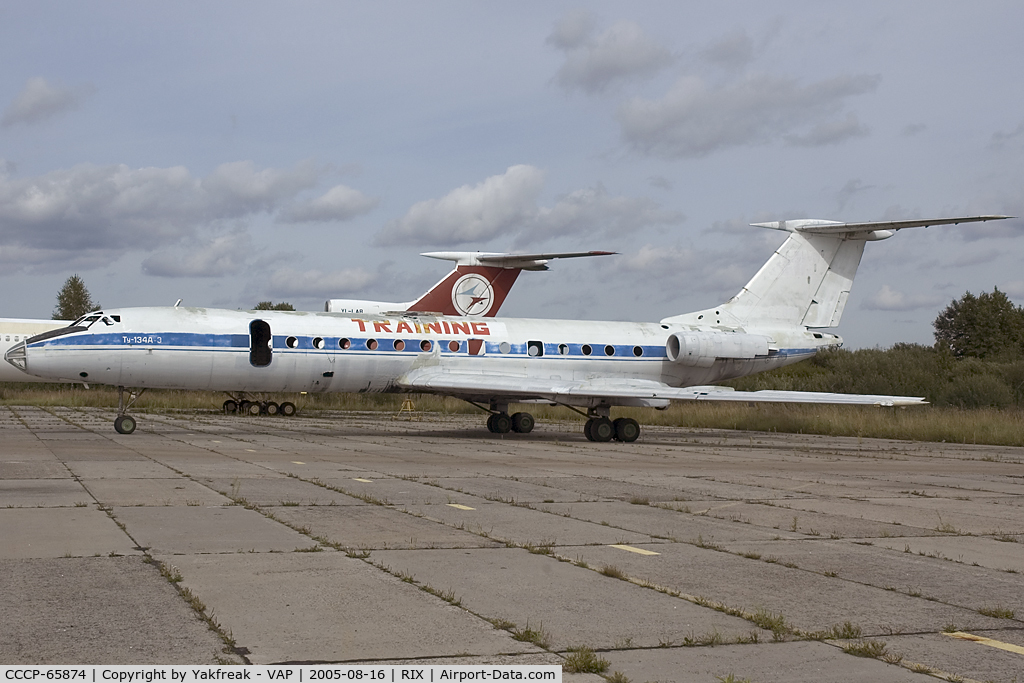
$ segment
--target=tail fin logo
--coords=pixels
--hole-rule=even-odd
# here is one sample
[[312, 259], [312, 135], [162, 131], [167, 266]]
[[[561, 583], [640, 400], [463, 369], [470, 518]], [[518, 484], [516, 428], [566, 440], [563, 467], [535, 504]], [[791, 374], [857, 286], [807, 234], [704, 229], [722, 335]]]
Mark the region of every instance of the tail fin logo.
[[487, 314], [494, 302], [494, 293], [491, 284], [481, 275], [470, 273], [458, 279], [452, 289], [452, 302], [454, 307], [459, 314], [465, 316], [483, 316]]

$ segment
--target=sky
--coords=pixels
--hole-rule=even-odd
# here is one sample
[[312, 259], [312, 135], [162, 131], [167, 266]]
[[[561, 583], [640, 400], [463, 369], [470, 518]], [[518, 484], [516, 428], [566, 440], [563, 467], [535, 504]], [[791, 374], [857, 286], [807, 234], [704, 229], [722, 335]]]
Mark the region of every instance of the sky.
[[[444, 276], [447, 264], [417, 255], [436, 250], [543, 252], [611, 249], [617, 256], [554, 262], [549, 272], [523, 273], [501, 311], [508, 316], [648, 321], [713, 306], [734, 296], [786, 236], [748, 223], [808, 217], [851, 222], [984, 214], [1024, 215], [1024, 91], [1018, 73], [1024, 61], [1024, 4], [1017, 2], [554, 2], [217, 2], [213, 3], [63, 2], [0, 3], [0, 317], [49, 318], [65, 278], [79, 273], [96, 301], [107, 307], [175, 304], [248, 309], [260, 300], [288, 301], [301, 310], [322, 310], [326, 298], [412, 300]], [[888, 241], [869, 243], [839, 329], [849, 349], [933, 341], [931, 323], [941, 309], [966, 292], [1001, 290], [1024, 304], [1024, 219], [903, 231]]]

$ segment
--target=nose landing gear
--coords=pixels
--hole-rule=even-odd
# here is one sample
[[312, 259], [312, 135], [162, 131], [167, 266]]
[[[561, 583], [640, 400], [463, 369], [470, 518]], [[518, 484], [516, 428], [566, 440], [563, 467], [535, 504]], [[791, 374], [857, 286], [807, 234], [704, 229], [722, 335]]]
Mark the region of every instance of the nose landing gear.
[[137, 426], [136, 420], [131, 416], [126, 413], [139, 397], [144, 393], [145, 389], [140, 390], [136, 392], [132, 390], [128, 389], [128, 401], [125, 400], [125, 387], [119, 385], [118, 390], [118, 414], [114, 421], [114, 428], [117, 433], [127, 435], [133, 433]]

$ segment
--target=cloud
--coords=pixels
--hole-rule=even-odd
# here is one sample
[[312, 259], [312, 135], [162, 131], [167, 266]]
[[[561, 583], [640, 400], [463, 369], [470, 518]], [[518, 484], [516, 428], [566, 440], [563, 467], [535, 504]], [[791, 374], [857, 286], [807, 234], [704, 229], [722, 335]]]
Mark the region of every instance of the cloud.
[[904, 126], [900, 134], [905, 137], [911, 137], [923, 132], [928, 128], [924, 123], [914, 123]]
[[[848, 98], [875, 90], [880, 77], [865, 75], [840, 76], [803, 86], [797, 80], [761, 74], [747, 76], [735, 82], [713, 87], [697, 76], [686, 76], [679, 79], [664, 97], [658, 100], [635, 98], [621, 106], [617, 114], [625, 140], [639, 152], [666, 158], [702, 157], [719, 150], [735, 146], [763, 144], [786, 138], [792, 144], [829, 144], [858, 133], [856, 119], [835, 123], [825, 119], [837, 112]], [[812, 125], [810, 132], [800, 133], [799, 128]]]
[[723, 68], [734, 69], [742, 68], [752, 61], [754, 56], [754, 42], [745, 31], [739, 30], [724, 36], [703, 50], [700, 55], [707, 61]]
[[90, 87], [69, 88], [51, 84], [41, 77], [30, 78], [22, 90], [5, 110], [0, 122], [0, 126], [7, 127], [19, 124], [33, 125], [79, 107], [83, 99], [94, 90]]
[[633, 232], [649, 225], [681, 222], [683, 216], [677, 212], [662, 210], [652, 200], [642, 197], [613, 196], [602, 186], [577, 190], [563, 195], [550, 207], [539, 207], [538, 200], [544, 181], [544, 171], [528, 165], [511, 166], [503, 175], [492, 176], [474, 186], [465, 185], [450, 192], [442, 198], [419, 202], [409, 209], [405, 216], [386, 225], [375, 242], [380, 245], [405, 244], [450, 246], [472, 242], [482, 243], [502, 236], [515, 236], [517, 244], [539, 242], [570, 234], [621, 231]]
[[142, 262], [142, 271], [149, 275], [164, 277], [215, 277], [238, 274], [247, 266], [254, 251], [252, 237], [242, 230], [208, 239], [190, 240], [187, 244], [152, 254]]
[[[197, 234], [223, 229], [223, 223], [276, 212], [302, 192], [316, 185], [322, 172], [310, 162], [303, 162], [290, 169], [258, 168], [249, 160], [221, 164], [204, 178], [196, 178], [184, 166], [133, 168], [123, 165], [99, 166], [84, 164], [28, 178], [13, 178], [9, 172], [0, 172], [0, 246], [7, 254], [14, 250], [30, 257], [21, 268], [41, 267], [47, 262], [79, 263], [83, 260], [112, 259], [131, 249], [152, 250], [172, 247]], [[160, 274], [186, 271], [182, 253], [172, 251], [153, 256], [149, 267]], [[309, 203], [316, 207], [319, 200], [329, 205], [336, 196], [333, 189], [319, 199]]]
[[337, 185], [318, 198], [294, 204], [286, 208], [278, 214], [277, 221], [284, 223], [321, 222], [344, 221], [369, 212], [378, 205], [379, 199], [370, 197], [355, 189], [342, 185]]
[[672, 63], [673, 58], [669, 50], [647, 35], [638, 24], [628, 21], [618, 21], [598, 36], [593, 35], [595, 21], [589, 12], [577, 11], [568, 14], [556, 24], [547, 42], [565, 52], [565, 61], [556, 74], [555, 81], [567, 90], [581, 90], [588, 93], [601, 92], [614, 83], [636, 78], [648, 78]]
[[665, 190], [672, 190], [672, 183], [666, 178], [659, 175], [647, 177], [647, 182], [653, 187]]
[[1013, 280], [1005, 283], [998, 288], [1012, 298], [1017, 300], [1024, 299], [1024, 280]]
[[789, 145], [808, 147], [814, 147], [832, 144], [837, 144], [853, 137], [860, 137], [868, 134], [868, 128], [862, 125], [855, 114], [849, 113], [845, 120], [830, 121], [817, 124], [806, 135], [785, 135], [784, 139]]
[[365, 290], [379, 279], [379, 274], [359, 268], [328, 272], [317, 270], [299, 270], [291, 268], [281, 268], [272, 273], [267, 284], [267, 291], [269, 295], [277, 297], [321, 297], [325, 299], [353, 294]]
[[944, 300], [943, 296], [919, 294], [908, 294], [892, 289], [887, 283], [874, 295], [862, 303], [861, 308], [867, 310], [906, 311], [924, 308], [932, 308], [941, 304]]
[[1003, 148], [1017, 139], [1024, 137], [1024, 122], [1021, 122], [1016, 128], [1008, 132], [998, 131], [993, 134], [990, 144], [990, 148], [998, 150]]
[[388, 223], [378, 237], [377, 243], [385, 245], [398, 243], [444, 245], [486, 241], [504, 233], [514, 231], [516, 227], [536, 213], [536, 202], [544, 182], [544, 171], [528, 165], [516, 165], [508, 168], [504, 174], [492, 176], [474, 186], [465, 185], [450, 192], [442, 198], [423, 201], [412, 206], [403, 218]]
[[844, 209], [848, 202], [858, 194], [874, 188], [874, 185], [864, 185], [860, 179], [856, 178], [848, 181], [837, 193], [837, 197], [838, 207], [841, 212]]

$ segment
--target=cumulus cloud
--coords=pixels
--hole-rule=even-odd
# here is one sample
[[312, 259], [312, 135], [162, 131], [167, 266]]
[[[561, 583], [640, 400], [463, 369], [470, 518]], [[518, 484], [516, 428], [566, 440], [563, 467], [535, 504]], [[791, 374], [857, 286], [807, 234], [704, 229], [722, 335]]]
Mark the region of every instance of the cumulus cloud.
[[1001, 149], [1016, 140], [1024, 138], [1024, 122], [1021, 122], [1016, 128], [1008, 132], [998, 131], [993, 133], [990, 145], [991, 149]]
[[536, 212], [536, 202], [544, 183], [544, 171], [528, 165], [516, 165], [508, 168], [504, 174], [492, 176], [474, 186], [465, 185], [450, 192], [442, 198], [423, 201], [412, 206], [403, 218], [387, 223], [377, 241], [380, 245], [401, 243], [447, 245], [478, 241], [486, 241], [504, 233], [512, 231]]
[[868, 310], [905, 311], [927, 308], [933, 308], [944, 301], [943, 296], [923, 294], [909, 294], [893, 289], [887, 284], [863, 303], [861, 308]]
[[905, 125], [900, 134], [905, 137], [911, 137], [923, 132], [928, 128], [924, 123], [912, 123], [912, 124]]
[[590, 93], [601, 92], [614, 83], [634, 78], [647, 78], [672, 63], [673, 59], [669, 50], [647, 35], [638, 24], [628, 21], [619, 21], [600, 34], [594, 35], [595, 21], [592, 14], [586, 11], [576, 11], [568, 14], [557, 23], [547, 41], [565, 52], [565, 61], [555, 76], [556, 82], [567, 90], [580, 90]]
[[680, 222], [684, 217], [676, 212], [662, 210], [649, 198], [612, 196], [601, 186], [577, 190], [560, 197], [552, 207], [540, 207], [537, 201], [544, 184], [544, 171], [528, 165], [511, 166], [503, 175], [492, 176], [474, 186], [465, 185], [440, 198], [417, 203], [401, 218], [386, 225], [376, 241], [379, 245], [407, 244], [449, 246], [472, 242], [485, 242], [498, 237], [514, 235], [517, 244], [538, 242], [570, 234], [618, 230], [634, 231], [652, 224]]
[[[168, 249], [198, 234], [221, 230], [225, 222], [245, 219], [261, 213], [272, 214], [295, 199], [298, 194], [316, 185], [322, 172], [308, 161], [289, 169], [259, 168], [250, 160], [222, 164], [205, 177], [194, 177], [184, 166], [132, 168], [125, 165], [99, 166], [85, 164], [28, 178], [15, 178], [8, 172], [0, 172], [0, 248], [6, 253], [20, 253], [29, 257], [21, 267], [28, 268], [58, 261], [65, 265], [84, 259], [112, 259], [131, 249], [147, 250]], [[149, 264], [151, 272], [163, 274], [188, 270], [174, 250], [154, 255]], [[340, 197], [333, 190], [309, 204], [324, 210]]]
[[844, 120], [827, 121], [814, 125], [806, 134], [800, 135], [796, 134], [783, 136], [788, 144], [796, 146], [814, 147], [832, 144], [837, 144], [851, 138], [864, 136], [868, 134], [868, 128], [860, 123], [858, 117], [850, 112]]
[[829, 144], [863, 132], [855, 118], [837, 122], [828, 119], [840, 110], [848, 98], [873, 91], [879, 83], [879, 77], [866, 75], [840, 76], [805, 85], [793, 79], [761, 74], [747, 76], [735, 82], [715, 86], [694, 75], [680, 78], [663, 98], [656, 100], [635, 98], [621, 106], [617, 114], [625, 141], [642, 153], [668, 158], [701, 157], [725, 148], [743, 145], [765, 144], [782, 139], [794, 144]]
[[30, 78], [22, 90], [6, 108], [0, 122], [0, 126], [7, 127], [19, 124], [36, 124], [78, 107], [84, 98], [91, 94], [92, 88], [87, 86], [72, 88], [51, 84], [41, 77]]
[[738, 69], [744, 67], [754, 59], [754, 43], [745, 30], [739, 30], [724, 36], [710, 45], [701, 52], [703, 59], [720, 67], [732, 69]]
[[370, 197], [359, 191], [344, 185], [337, 185], [318, 198], [294, 204], [286, 208], [278, 214], [277, 221], [285, 223], [345, 221], [369, 212], [378, 205], [379, 199]]
[[359, 268], [327, 272], [316, 270], [299, 270], [291, 268], [282, 268], [271, 273], [267, 286], [268, 295], [279, 297], [321, 297], [326, 298], [350, 295], [363, 291], [378, 280], [378, 273]]
[[189, 240], [187, 244], [154, 253], [142, 262], [142, 271], [149, 275], [164, 277], [215, 277], [238, 274], [245, 268], [254, 250], [252, 237], [244, 231], [235, 231], [229, 234], [206, 239]]
[[868, 190], [873, 189], [874, 185], [866, 185], [858, 178], [848, 181], [837, 193], [838, 207], [840, 211], [844, 209], [848, 202], [857, 195]]

